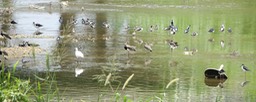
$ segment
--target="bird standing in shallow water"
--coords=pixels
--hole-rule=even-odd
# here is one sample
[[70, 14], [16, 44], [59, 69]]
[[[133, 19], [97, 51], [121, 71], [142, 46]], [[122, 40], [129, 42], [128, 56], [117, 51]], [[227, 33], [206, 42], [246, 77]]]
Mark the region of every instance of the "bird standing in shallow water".
[[152, 48], [151, 45], [146, 42], [144, 46], [144, 48], [150, 52], [152, 52]]
[[134, 46], [129, 45], [127, 42], [126, 42], [124, 46], [124, 49], [127, 50], [128, 54], [128, 58], [129, 56], [129, 52], [132, 51], [136, 51], [136, 47]]
[[80, 58], [84, 58], [84, 56], [82, 52], [78, 50], [77, 46], [75, 49], [75, 55], [77, 59]]
[[224, 24], [222, 24], [220, 30], [222, 32], [224, 32], [225, 27]]
[[5, 37], [6, 38], [11, 39], [11, 37], [6, 33], [2, 31], [1, 32], [1, 36]]
[[38, 23], [33, 22], [33, 24], [37, 29], [43, 27], [43, 25]]
[[189, 32], [190, 26], [190, 24], [184, 31], [185, 35], [186, 34]]
[[241, 68], [244, 72], [249, 71], [251, 71], [243, 64], [242, 63]]
[[214, 32], [214, 28], [210, 28], [208, 32], [213, 33]]
[[245, 81], [246, 79], [246, 72], [251, 70], [247, 69], [249, 68], [247, 67], [243, 64], [242, 63], [241, 68], [245, 73]]
[[224, 48], [225, 45], [223, 40], [222, 39], [220, 43], [222, 48]]
[[14, 24], [19, 24], [15, 21], [13, 20], [9, 23]]

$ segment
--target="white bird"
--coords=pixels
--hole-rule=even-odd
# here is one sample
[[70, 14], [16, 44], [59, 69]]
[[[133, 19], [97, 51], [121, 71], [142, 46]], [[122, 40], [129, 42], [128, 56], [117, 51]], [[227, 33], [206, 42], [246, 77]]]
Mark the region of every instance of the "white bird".
[[83, 70], [85, 69], [76, 68], [75, 71], [75, 77], [76, 77], [85, 71]]
[[78, 50], [77, 46], [75, 49], [75, 54], [77, 58], [84, 58], [84, 56], [82, 52]]
[[225, 27], [224, 24], [222, 24], [220, 30], [222, 32], [224, 32]]
[[225, 45], [223, 40], [222, 39], [220, 43], [222, 48], [224, 48]]

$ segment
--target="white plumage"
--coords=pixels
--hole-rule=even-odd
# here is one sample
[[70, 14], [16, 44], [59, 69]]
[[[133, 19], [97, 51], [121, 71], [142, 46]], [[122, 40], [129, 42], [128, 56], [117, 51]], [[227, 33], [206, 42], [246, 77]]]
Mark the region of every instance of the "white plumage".
[[75, 48], [75, 54], [77, 58], [84, 58], [84, 56], [82, 52], [77, 49], [79, 48]]
[[76, 68], [75, 71], [75, 77], [76, 77], [85, 71], [83, 70], [85, 69]]

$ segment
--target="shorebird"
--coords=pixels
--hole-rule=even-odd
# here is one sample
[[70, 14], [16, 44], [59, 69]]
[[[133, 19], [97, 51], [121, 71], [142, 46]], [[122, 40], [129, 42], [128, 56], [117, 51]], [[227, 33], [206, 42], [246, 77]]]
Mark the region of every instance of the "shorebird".
[[39, 28], [43, 27], [43, 25], [38, 23], [33, 22], [33, 25], [36, 26], [34, 27], [38, 29]]
[[126, 42], [124, 46], [124, 49], [127, 50], [128, 56], [129, 58], [129, 52], [132, 51], [136, 51], [136, 47], [131, 45], [130, 45]]
[[28, 46], [26, 41], [22, 41], [18, 46], [20, 47], [24, 47]]
[[111, 25], [106, 22], [103, 22], [103, 27], [105, 28], [109, 28], [110, 26]]
[[137, 32], [143, 31], [143, 28], [141, 27], [136, 27], [135, 26], [134, 31], [139, 31]]
[[176, 49], [178, 46], [178, 42], [174, 42], [173, 40], [166, 40], [171, 49], [172, 50]]
[[245, 72], [250, 71], [243, 63], [241, 66], [241, 69]]
[[146, 42], [145, 43], [144, 48], [150, 52], [152, 52], [152, 48], [151, 45]]
[[14, 24], [19, 24], [15, 21], [13, 20], [9, 23]]
[[230, 28], [228, 28], [228, 32], [231, 33], [232, 33], [232, 29]]
[[196, 49], [189, 50], [188, 47], [185, 47], [184, 50], [184, 55], [191, 55], [191, 56], [195, 54], [198, 50]]
[[11, 39], [11, 37], [6, 33], [2, 31], [1, 32], [1, 36], [3, 36], [5, 38]]
[[191, 25], [189, 25], [184, 31], [184, 32], [186, 35], [189, 31]]
[[199, 34], [196, 32], [194, 32], [190, 35], [193, 36], [197, 36]]
[[59, 19], [59, 23], [62, 23], [63, 22], [63, 18], [61, 16]]
[[153, 32], [153, 25], [151, 25], [149, 29], [150, 32]]
[[208, 32], [213, 33], [215, 31], [214, 28], [210, 28], [208, 31]]
[[223, 40], [221, 40], [220, 43], [222, 48], [224, 48], [225, 45]]
[[224, 32], [225, 27], [224, 24], [222, 24], [220, 30], [222, 32]]
[[245, 73], [245, 81], [246, 79], [246, 72], [251, 70], [247, 69], [249, 68], [247, 67], [243, 64], [242, 63], [241, 68]]

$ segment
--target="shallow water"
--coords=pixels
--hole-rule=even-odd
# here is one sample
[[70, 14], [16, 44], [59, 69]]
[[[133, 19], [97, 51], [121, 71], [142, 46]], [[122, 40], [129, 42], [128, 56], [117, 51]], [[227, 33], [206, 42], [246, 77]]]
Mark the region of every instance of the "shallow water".
[[[157, 4], [129, 2], [125, 3], [117, 1], [116, 2], [88, 1], [71, 1], [70, 6], [60, 9], [57, 1], [53, 1], [51, 10], [47, 0], [23, 2], [20, 0], [16, 0], [14, 13], [10, 17], [19, 23], [12, 28], [8, 29], [3, 29], [7, 32], [28, 35], [32, 35], [37, 29], [33, 27], [32, 22], [38, 22], [45, 26], [40, 30], [46, 38], [17, 38], [9, 41], [10, 45], [17, 45], [19, 41], [26, 40], [33, 42], [39, 43], [41, 48], [46, 49], [50, 56], [51, 66], [51, 71], [55, 72], [58, 83], [58, 86], [65, 101], [73, 100], [78, 101], [82, 100], [91, 101], [97, 101], [98, 98], [105, 101], [115, 100], [115, 95], [109, 87], [105, 87], [93, 79], [94, 75], [101, 75], [104, 68], [117, 68], [114, 73], [122, 78], [116, 80], [122, 82], [118, 92], [135, 101], [145, 101], [150, 100], [157, 101], [159, 96], [165, 101], [256, 101], [254, 83], [255, 74], [254, 70], [255, 62], [254, 58], [256, 49], [254, 40], [256, 37], [255, 33], [256, 29], [254, 6], [244, 1], [237, 1], [232, 3], [228, 1], [219, 4], [215, 2], [207, 1], [200, 3], [193, 2], [191, 5], [186, 2], [169, 3], [165, 4], [161, 2]], [[223, 89], [216, 85], [210, 87], [204, 77], [204, 70], [209, 67], [218, 68], [223, 63], [228, 79], [223, 84]], [[25, 69], [20, 70], [27, 70], [44, 73], [47, 69], [45, 66], [45, 55], [37, 55], [37, 64], [29, 66]], [[163, 29], [169, 25], [171, 20], [174, 20], [174, 24], [178, 27], [178, 31], [176, 35], [171, 35]], [[152, 49], [152, 53], [147, 52], [142, 45], [136, 43], [136, 39], [140, 39], [146, 42], [153, 43]], [[93, 29], [80, 23], [82, 18], [89, 18], [96, 23], [96, 28]], [[136, 46], [137, 52], [128, 54], [123, 48], [126, 41], [130, 44]], [[172, 51], [165, 42], [168, 38], [178, 42], [179, 47]], [[86, 56], [77, 63], [74, 52], [77, 46]], [[188, 56], [183, 54], [184, 47], [199, 50], [194, 55]], [[122, 85], [131, 74], [135, 74], [124, 91], [121, 90]], [[132, 36], [132, 29], [136, 26], [142, 26], [144, 30], [136, 33], [136, 38]], [[252, 71], [246, 73], [246, 78], [240, 67], [242, 63], [249, 67]], [[171, 79], [179, 78], [179, 82], [172, 84], [168, 89], [164, 89]], [[41, 10], [29, 9], [28, 5], [36, 5], [43, 6], [46, 8]], [[75, 68], [84, 69], [84, 72], [75, 78]], [[150, 25], [157, 25], [159, 29], [155, 31], [149, 32]], [[107, 29], [102, 27], [102, 22], [108, 22], [111, 28]], [[72, 17], [78, 20], [78, 24], [71, 26]], [[191, 25], [189, 34], [184, 34], [184, 30], [189, 25]], [[224, 24], [226, 29], [223, 33], [219, 31], [221, 24]], [[220, 43], [221, 39], [225, 41], [225, 47], [221, 48]], [[209, 33], [208, 30], [212, 27], [216, 29], [214, 33]], [[117, 89], [118, 83], [113, 81], [113, 87]], [[199, 35], [194, 37], [190, 35], [196, 31]], [[59, 23], [59, 17], [63, 17], [63, 23]], [[232, 28], [232, 33], [227, 32], [228, 27]], [[244, 86], [240, 84], [246, 81], [250, 82]], [[208, 42], [209, 38], [213, 38], [215, 42]], [[131, 30], [124, 29], [129, 25]], [[57, 36], [62, 38], [58, 43]], [[237, 55], [231, 54], [237, 50]], [[210, 5], [206, 5], [208, 2], [213, 3]], [[85, 7], [83, 12], [80, 7]], [[70, 26], [69, 30], [64, 27]], [[104, 39], [110, 37], [109, 41]], [[73, 28], [76, 32], [71, 32]]]

